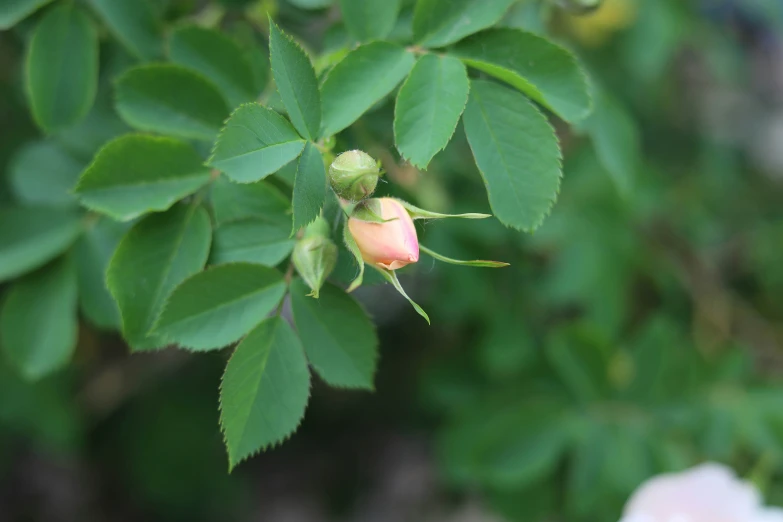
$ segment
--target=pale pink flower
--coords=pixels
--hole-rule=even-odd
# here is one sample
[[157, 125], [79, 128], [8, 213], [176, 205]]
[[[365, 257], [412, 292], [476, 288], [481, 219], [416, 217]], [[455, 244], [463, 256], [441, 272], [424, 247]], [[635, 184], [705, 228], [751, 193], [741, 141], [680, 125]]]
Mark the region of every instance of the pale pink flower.
[[351, 218], [348, 223], [350, 232], [354, 238], [365, 262], [390, 270], [396, 270], [419, 260], [419, 247], [416, 230], [413, 221], [406, 210], [399, 201], [392, 198], [380, 198], [381, 217], [386, 220], [393, 220], [383, 223], [374, 223]]
[[764, 506], [759, 493], [753, 485], [736, 477], [731, 469], [719, 464], [707, 463], [683, 472], [660, 475], [649, 480], [640, 487], [626, 504], [623, 517], [620, 522], [783, 522], [783, 510]]

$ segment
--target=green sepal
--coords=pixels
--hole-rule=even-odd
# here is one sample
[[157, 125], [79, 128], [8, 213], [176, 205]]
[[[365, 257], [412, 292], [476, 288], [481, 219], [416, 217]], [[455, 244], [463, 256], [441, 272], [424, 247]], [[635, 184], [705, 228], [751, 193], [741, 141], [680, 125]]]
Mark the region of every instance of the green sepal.
[[437, 253], [426, 247], [420, 244], [419, 247], [420, 251], [425, 253], [437, 260], [456, 265], [478, 267], [497, 268], [509, 266], [509, 263], [486, 260], [472, 260], [468, 261], [449, 258]]
[[440, 219], [451, 218], [474, 219], [483, 219], [493, 217], [489, 214], [476, 213], [454, 214], [445, 214], [428, 211], [417, 207], [401, 199], [397, 199], [408, 212], [412, 219], [416, 220], [419, 219]]
[[396, 271], [383, 269], [379, 267], [372, 266], [381, 273], [384, 278], [393, 285], [396, 290], [404, 297], [405, 297], [414, 308], [418, 314], [422, 316], [427, 322], [429, 324], [431, 324], [430, 320], [426, 312], [415, 302], [410, 298], [404, 290], [399, 281], [396, 274]]
[[382, 216], [382, 210], [380, 201], [375, 198], [371, 198], [360, 202], [356, 204], [351, 212], [350, 217], [361, 221], [381, 224], [396, 220], [399, 218], [385, 219]]
[[323, 218], [319, 217], [305, 229], [304, 237], [299, 240], [294, 248], [292, 255], [292, 261], [298, 273], [311, 290], [310, 296], [317, 299], [321, 288], [333, 270], [337, 262], [338, 248], [329, 237], [329, 229], [328, 224]]
[[343, 236], [344, 242], [347, 248], [354, 257], [358, 265], [359, 271], [358, 275], [351, 283], [347, 289], [347, 292], [352, 292], [362, 284], [365, 268], [365, 264], [358, 246], [355, 240], [350, 232], [348, 224], [346, 220], [343, 230]]

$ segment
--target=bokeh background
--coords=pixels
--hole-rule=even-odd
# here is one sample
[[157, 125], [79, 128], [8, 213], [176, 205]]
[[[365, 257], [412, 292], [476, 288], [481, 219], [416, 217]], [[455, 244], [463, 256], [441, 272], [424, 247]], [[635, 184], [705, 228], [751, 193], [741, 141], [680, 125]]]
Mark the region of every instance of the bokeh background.
[[[383, 522], [618, 521], [624, 501], [641, 482], [659, 472], [680, 470], [708, 459], [727, 463], [759, 487], [772, 505], [783, 505], [783, 4], [780, 0], [608, 0], [593, 14], [578, 16], [544, 1], [520, 0], [502, 24], [551, 34], [578, 54], [614, 109], [613, 117], [571, 130], [555, 121], [564, 151], [564, 178], [559, 200], [543, 227], [530, 236], [503, 228], [497, 221], [429, 223], [420, 232], [430, 246], [453, 257], [501, 259], [513, 265], [504, 270], [478, 270], [422, 261], [402, 282], [433, 319], [430, 327], [389, 287], [371, 285], [356, 292], [379, 326], [381, 358], [375, 394], [334, 390], [316, 381], [304, 423], [289, 441], [240, 465], [230, 476], [218, 426], [218, 384], [228, 353], [193, 355], [173, 350], [130, 356], [118, 334], [82, 323], [77, 357], [69, 369], [34, 385], [20, 380], [0, 357], [0, 521], [166, 521]], [[383, 160], [389, 182], [380, 189], [432, 210], [489, 210], [462, 128], [425, 174], [401, 163], [392, 146], [392, 104], [371, 111], [341, 137], [337, 150], [359, 147]], [[347, 39], [335, 7], [310, 9], [323, 0], [154, 0], [161, 18], [219, 25], [236, 38], [262, 47], [268, 13], [322, 57], [338, 51]], [[17, 197], [10, 182], [15, 167], [40, 138], [31, 121], [23, 90], [23, 51], [36, 17], [0, 36], [0, 207]], [[110, 107], [111, 78], [131, 62], [117, 44], [106, 39], [101, 49], [103, 78], [96, 107], [85, 123], [55, 137], [56, 151], [78, 172], [103, 142], [126, 129]], [[407, 1], [395, 33], [404, 40], [412, 3]], [[627, 144], [617, 151], [602, 142], [619, 139]]]

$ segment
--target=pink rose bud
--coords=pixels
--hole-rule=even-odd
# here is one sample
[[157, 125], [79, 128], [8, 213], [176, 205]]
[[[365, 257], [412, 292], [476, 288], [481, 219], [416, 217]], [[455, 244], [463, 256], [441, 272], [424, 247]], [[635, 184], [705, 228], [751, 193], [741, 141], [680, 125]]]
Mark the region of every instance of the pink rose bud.
[[783, 510], [764, 506], [759, 493], [752, 484], [738, 479], [731, 469], [719, 464], [707, 463], [683, 472], [660, 475], [649, 480], [638, 489], [627, 503], [621, 522], [783, 522]]
[[413, 221], [404, 207], [397, 200], [390, 198], [381, 198], [377, 200], [380, 205], [380, 217], [385, 220], [391, 220], [384, 223], [377, 223], [366, 221], [351, 217], [348, 222], [349, 230], [355, 240], [365, 262], [390, 270], [396, 270], [419, 260], [419, 247], [416, 230]]

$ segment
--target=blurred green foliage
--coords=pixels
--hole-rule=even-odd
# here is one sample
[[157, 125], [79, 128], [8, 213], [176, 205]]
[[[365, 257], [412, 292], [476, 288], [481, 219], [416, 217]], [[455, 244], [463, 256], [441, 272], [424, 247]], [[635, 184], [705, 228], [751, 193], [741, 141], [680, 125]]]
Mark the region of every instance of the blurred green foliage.
[[[69, 459], [90, 470], [98, 501], [82, 508], [82, 517], [127, 511], [129, 520], [223, 520], [266, 509], [257, 497], [269, 469], [323, 465], [303, 458], [316, 448], [334, 449], [344, 435], [350, 442], [336, 454], [362, 460], [378, 431], [425, 434], [438, 471], [431, 495], [446, 503], [477, 496], [486, 507], [511, 521], [563, 520], [592, 522], [618, 520], [624, 502], [639, 483], [656, 473], [678, 470], [708, 459], [729, 463], [760, 486], [771, 504], [783, 504], [783, 151], [782, 143], [783, 9], [776, 0], [609, 0], [594, 14], [580, 18], [538, 0], [523, 0], [513, 5], [501, 24], [549, 34], [576, 52], [588, 68], [596, 103], [613, 107], [606, 119], [591, 119], [573, 130], [557, 123], [565, 158], [559, 199], [543, 226], [532, 235], [506, 229], [495, 221], [426, 223], [421, 236], [427, 245], [449, 257], [503, 259], [513, 268], [482, 272], [423, 260], [402, 278], [410, 294], [431, 314], [431, 328], [377, 285], [362, 289], [358, 295], [380, 325], [381, 355], [376, 394], [350, 398], [316, 388], [308, 419], [292, 442], [228, 476], [218, 428], [217, 388], [224, 357], [213, 354], [187, 362], [168, 353], [128, 357], [116, 336], [83, 325], [75, 365], [34, 385], [18, 379], [0, 358], [0, 506], [18, 520], [39, 520], [43, 508], [12, 501], [11, 489], [35, 454], [54, 461]], [[425, 175], [395, 160], [392, 104], [382, 103], [341, 134], [337, 149], [362, 148], [392, 166], [382, 192], [404, 197], [432, 211], [489, 211], [461, 124], [446, 151], [436, 156]], [[317, 66], [327, 69], [339, 58], [349, 36], [339, 19], [323, 0], [197, 2], [172, 0], [154, 4], [168, 20], [209, 19], [217, 11], [226, 33], [256, 45], [268, 12], [320, 54]], [[21, 56], [35, 24], [28, 20], [0, 38], [0, 164], [8, 175], [0, 179], [0, 207], [10, 200], [14, 161], [25, 160], [23, 144], [39, 140], [24, 101]], [[98, 100], [86, 119], [46, 143], [47, 151], [83, 165], [105, 141], [127, 130], [112, 108], [110, 82], [134, 60], [111, 40], [102, 41]], [[362, 475], [339, 459], [323, 457], [334, 483], [319, 482], [330, 511], [346, 517], [363, 492]], [[401, 17], [390, 38], [409, 39], [411, 2], [402, 2]], [[353, 275], [342, 251], [338, 271], [346, 283]], [[290, 184], [280, 172], [275, 182], [286, 191]], [[259, 76], [269, 67], [260, 55]], [[606, 149], [605, 140], [626, 146]], [[268, 105], [282, 102], [269, 92]], [[94, 505], [113, 504], [106, 512]]]

